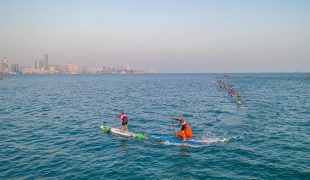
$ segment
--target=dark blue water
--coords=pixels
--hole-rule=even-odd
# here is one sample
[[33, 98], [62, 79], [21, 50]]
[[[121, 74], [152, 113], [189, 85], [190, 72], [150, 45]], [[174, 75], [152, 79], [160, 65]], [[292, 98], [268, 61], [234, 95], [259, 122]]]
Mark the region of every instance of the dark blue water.
[[[221, 79], [234, 87], [235, 93], [239, 92], [243, 95], [242, 106], [237, 106], [235, 97], [230, 97], [227, 91], [220, 92], [216, 82], [216, 74], [165, 74], [143, 75], [24, 75], [4, 76], [8, 79], [0, 82], [0, 179], [218, 179], [309, 179], [310, 175], [310, 80], [304, 77], [308, 74], [296, 73], [278, 74], [259, 74], [259, 78], [246, 76], [246, 74], [231, 74], [229, 76], [242, 75], [242, 78]], [[119, 136], [101, 131], [99, 126], [104, 125], [110, 126], [120, 110], [125, 111], [129, 118], [129, 131], [137, 133], [148, 133], [172, 137], [174, 133], [170, 116], [182, 115], [190, 123], [195, 138], [208, 141], [208, 145], [198, 146], [188, 145], [181, 143], [171, 143], [148, 139], [141, 140]], [[121, 121], [113, 126], [119, 128]], [[11, 78], [15, 78], [15, 82], [11, 82]]]

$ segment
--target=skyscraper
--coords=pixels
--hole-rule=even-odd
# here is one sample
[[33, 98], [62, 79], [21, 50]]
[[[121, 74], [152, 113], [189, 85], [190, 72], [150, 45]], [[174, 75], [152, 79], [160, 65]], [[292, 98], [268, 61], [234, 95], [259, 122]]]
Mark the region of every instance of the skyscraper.
[[4, 63], [9, 63], [9, 60], [7, 56], [5, 56], [4, 59]]
[[40, 69], [40, 61], [37, 59], [35, 62], [35, 69]]
[[39, 60], [39, 69], [42, 69], [43, 67], [43, 60]]
[[44, 68], [45, 70], [49, 70], [48, 58], [48, 54], [45, 54], [44, 57]]
[[11, 63], [10, 65], [9, 59], [6, 55], [4, 58], [4, 62], [2, 66], [3, 71], [2, 69], [2, 71], [9, 72], [11, 71]]
[[13, 64], [12, 67], [11, 67], [13, 72], [17, 72], [18, 73], [19, 72], [19, 68], [18, 64]]

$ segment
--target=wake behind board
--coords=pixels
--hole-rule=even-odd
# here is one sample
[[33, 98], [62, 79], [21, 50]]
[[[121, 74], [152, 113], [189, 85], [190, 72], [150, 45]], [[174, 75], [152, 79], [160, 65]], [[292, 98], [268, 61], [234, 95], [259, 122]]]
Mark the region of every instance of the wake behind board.
[[153, 138], [163, 141], [171, 142], [176, 143], [185, 143], [193, 145], [206, 145], [207, 143], [206, 141], [202, 141], [191, 139], [187, 139], [189, 140], [184, 141], [181, 139], [177, 137], [168, 137], [160, 136], [149, 134], [148, 133], [147, 137]]
[[101, 129], [107, 132], [109, 132], [124, 136], [130, 137], [134, 137], [140, 139], [146, 138], [145, 137], [145, 136], [140, 134], [130, 133], [132, 132], [121, 131], [120, 129], [114, 128], [109, 128], [106, 126], [100, 126]]

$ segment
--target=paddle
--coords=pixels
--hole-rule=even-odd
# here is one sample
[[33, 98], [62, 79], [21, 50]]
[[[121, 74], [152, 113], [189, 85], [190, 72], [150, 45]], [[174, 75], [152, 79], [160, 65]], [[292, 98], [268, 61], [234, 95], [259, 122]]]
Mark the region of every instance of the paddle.
[[117, 115], [117, 117], [113, 122], [111, 126], [107, 131], [108, 133], [110, 131], [116, 121], [118, 117]]
[[176, 136], [176, 134], [174, 126], [173, 117], [171, 117], [172, 122], [174, 131], [175, 138]]

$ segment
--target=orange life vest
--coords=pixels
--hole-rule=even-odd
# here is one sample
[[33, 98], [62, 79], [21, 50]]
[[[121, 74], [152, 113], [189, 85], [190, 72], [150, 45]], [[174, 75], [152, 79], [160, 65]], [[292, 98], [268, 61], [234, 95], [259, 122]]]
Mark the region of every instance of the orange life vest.
[[[192, 133], [191, 128], [188, 124], [187, 122], [187, 127], [184, 133], [187, 138], [192, 138]], [[180, 137], [182, 137], [181, 132], [181, 131], [182, 130], [178, 131], [177, 135]]]

